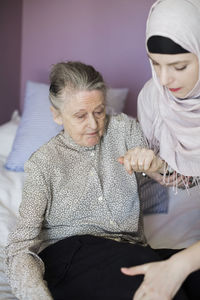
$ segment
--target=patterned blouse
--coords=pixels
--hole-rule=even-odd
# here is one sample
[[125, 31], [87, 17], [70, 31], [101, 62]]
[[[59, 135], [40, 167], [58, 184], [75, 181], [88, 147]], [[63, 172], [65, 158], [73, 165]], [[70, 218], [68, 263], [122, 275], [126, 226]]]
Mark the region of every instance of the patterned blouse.
[[69, 236], [89, 234], [119, 240], [123, 240], [134, 243], [147, 244], [143, 232], [143, 227], [141, 215], [141, 206], [138, 195], [138, 186], [135, 174], [129, 175], [122, 164], [118, 163], [117, 158], [125, 154], [127, 150], [136, 147], [147, 147], [139, 123], [134, 119], [130, 118], [124, 114], [114, 116], [107, 117], [104, 134], [99, 144], [92, 147], [85, 147], [76, 144], [67, 133], [61, 132], [33, 154], [25, 166], [26, 177], [19, 217], [16, 230], [10, 234], [6, 254], [7, 273], [13, 293], [21, 300], [48, 300], [53, 299], [43, 278], [44, 270], [44, 265], [37, 254], [47, 246]]

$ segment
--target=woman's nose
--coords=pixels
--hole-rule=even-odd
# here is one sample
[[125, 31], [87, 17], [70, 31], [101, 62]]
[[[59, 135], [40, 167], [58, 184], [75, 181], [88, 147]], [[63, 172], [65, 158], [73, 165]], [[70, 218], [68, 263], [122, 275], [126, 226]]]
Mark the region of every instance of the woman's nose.
[[92, 114], [90, 117], [89, 115], [88, 122], [88, 126], [92, 129], [96, 129], [97, 127], [97, 122], [94, 116]]
[[168, 86], [173, 80], [173, 79], [169, 71], [165, 69], [161, 69], [163, 70], [160, 70], [159, 79], [162, 86]]

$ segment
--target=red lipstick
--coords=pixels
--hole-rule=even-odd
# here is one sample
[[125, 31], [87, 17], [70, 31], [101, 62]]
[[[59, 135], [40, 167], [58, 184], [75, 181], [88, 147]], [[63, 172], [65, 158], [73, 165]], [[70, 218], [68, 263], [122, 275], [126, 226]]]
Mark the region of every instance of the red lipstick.
[[180, 90], [182, 88], [170, 88], [168, 89], [172, 92], [176, 92]]

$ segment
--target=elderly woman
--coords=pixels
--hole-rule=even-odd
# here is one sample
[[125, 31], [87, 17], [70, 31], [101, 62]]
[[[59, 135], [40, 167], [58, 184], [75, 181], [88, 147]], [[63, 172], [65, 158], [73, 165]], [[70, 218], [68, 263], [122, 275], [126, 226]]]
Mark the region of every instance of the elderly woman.
[[[200, 204], [200, 190], [198, 185], [200, 173], [200, 0], [157, 0], [151, 8], [147, 22], [146, 37], [147, 52], [152, 70], [152, 79], [146, 83], [139, 96], [138, 103], [138, 117], [144, 133], [152, 149], [162, 157], [168, 164], [169, 177], [165, 171], [164, 177], [157, 173], [155, 178], [162, 183], [166, 181], [177, 187], [179, 182], [185, 185], [186, 190], [179, 191], [175, 194], [171, 186], [168, 190], [170, 202], [187, 198], [189, 202], [194, 200]], [[200, 290], [199, 286], [200, 278], [200, 255], [200, 241], [188, 248], [173, 255], [169, 259], [159, 263], [149, 264], [123, 271], [130, 275], [144, 274], [144, 281], [135, 295], [134, 300], [144, 299], [163, 300], [171, 300], [183, 284], [188, 299], [195, 300], [200, 300]], [[195, 225], [189, 217], [186, 221], [189, 231], [192, 223], [195, 229]]]
[[93, 67], [79, 62], [57, 63], [52, 69], [50, 76], [50, 97], [52, 114], [56, 123], [62, 124], [64, 129], [55, 137], [33, 154], [25, 166], [26, 178], [16, 231], [10, 234], [7, 250], [7, 271], [13, 293], [20, 299], [27, 300], [74, 299], [101, 299], [108, 300], [115, 299], [131, 300], [142, 279], [124, 276], [120, 271], [121, 266], [129, 266], [156, 260], [159, 258], [147, 244], [144, 236], [141, 211], [136, 176], [133, 171], [141, 171], [154, 172], [163, 168], [163, 161], [155, 156], [152, 150], [145, 149], [146, 145], [142, 132], [138, 123], [125, 115], [107, 116], [105, 112], [106, 100], [106, 87], [102, 77]]

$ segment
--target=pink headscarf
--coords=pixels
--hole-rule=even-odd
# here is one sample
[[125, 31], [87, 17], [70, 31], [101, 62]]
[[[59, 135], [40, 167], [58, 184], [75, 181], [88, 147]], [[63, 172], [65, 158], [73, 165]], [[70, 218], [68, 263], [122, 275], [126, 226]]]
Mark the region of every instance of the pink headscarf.
[[187, 95], [185, 99], [179, 99], [174, 97], [169, 90], [161, 86], [152, 65], [152, 79], [148, 81], [140, 93], [138, 100], [138, 118], [149, 143], [151, 148], [158, 151], [161, 158], [165, 160], [171, 168], [183, 175], [196, 177], [200, 176], [200, 0], [157, 0], [151, 8], [147, 22], [146, 35], [146, 43], [148, 38], [154, 35], [166, 36], [187, 50], [197, 55], [199, 62], [199, 79], [192, 91]]

